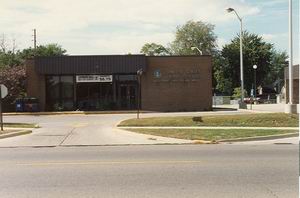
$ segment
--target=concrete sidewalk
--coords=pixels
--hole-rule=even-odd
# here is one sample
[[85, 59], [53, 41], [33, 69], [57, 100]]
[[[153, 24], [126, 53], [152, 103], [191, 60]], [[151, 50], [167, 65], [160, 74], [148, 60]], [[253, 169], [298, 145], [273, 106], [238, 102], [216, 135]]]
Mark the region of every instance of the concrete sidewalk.
[[[249, 104], [247, 105], [247, 109], [240, 111], [245, 111], [259, 113], [284, 113], [285, 111], [285, 104], [283, 103], [279, 103], [281, 104], [255, 104], [251, 105]], [[238, 109], [238, 105], [217, 105], [213, 107], [220, 108], [227, 108]]]

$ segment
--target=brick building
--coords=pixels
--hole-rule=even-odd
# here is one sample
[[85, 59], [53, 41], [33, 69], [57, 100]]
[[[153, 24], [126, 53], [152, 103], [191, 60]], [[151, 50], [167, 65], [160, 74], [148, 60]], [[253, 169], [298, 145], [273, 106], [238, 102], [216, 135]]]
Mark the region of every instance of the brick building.
[[[34, 97], [39, 99], [40, 107], [41, 111], [54, 111], [81, 110], [85, 111], [92, 110], [124, 110], [137, 109], [139, 97], [141, 110], [156, 111], [196, 111], [211, 110], [212, 106], [212, 69], [211, 56], [155, 56], [133, 55], [104, 55], [102, 56], [72, 56], [50, 57], [37, 57], [27, 61], [26, 65], [27, 79], [27, 93], [28, 97]], [[139, 82], [137, 74], [138, 69], [143, 71]]]
[[[293, 104], [299, 104], [299, 65], [294, 65], [293, 68]], [[285, 69], [285, 87], [286, 93], [285, 91], [286, 97], [286, 103], [290, 102], [289, 101], [289, 69], [287, 66]]]

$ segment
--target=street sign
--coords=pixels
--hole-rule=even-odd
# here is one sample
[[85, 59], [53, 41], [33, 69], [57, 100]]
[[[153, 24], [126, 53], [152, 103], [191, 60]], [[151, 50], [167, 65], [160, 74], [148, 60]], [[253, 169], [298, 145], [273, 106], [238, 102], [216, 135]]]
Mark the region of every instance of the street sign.
[[0, 84], [0, 88], [1, 94], [0, 93], [1, 98], [5, 98], [7, 96], [8, 92], [8, 90], [6, 86], [2, 84]]
[[7, 96], [8, 92], [7, 87], [5, 85], [1, 84], [0, 85], [0, 127], [2, 132], [3, 130], [3, 122], [2, 107], [2, 99]]

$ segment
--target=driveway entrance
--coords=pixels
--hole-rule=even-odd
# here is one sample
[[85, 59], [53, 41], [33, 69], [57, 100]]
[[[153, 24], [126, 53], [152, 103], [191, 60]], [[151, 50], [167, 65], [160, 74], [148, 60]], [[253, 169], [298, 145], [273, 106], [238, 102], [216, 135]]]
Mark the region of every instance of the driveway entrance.
[[77, 146], [100, 145], [119, 145], [142, 144], [161, 144], [166, 143], [170, 144], [175, 143], [190, 143], [192, 141], [169, 138], [159, 137], [148, 135], [139, 134], [122, 130], [115, 127], [116, 124], [122, 120], [136, 117], [136, 114], [118, 114], [120, 115], [112, 114], [106, 115], [64, 115], [42, 116], [4, 116], [4, 122], [33, 123], [40, 124], [41, 128], [34, 129], [32, 134], [3, 139], [0, 139], [0, 147], [24, 147], [29, 146], [33, 147], [54, 146]]

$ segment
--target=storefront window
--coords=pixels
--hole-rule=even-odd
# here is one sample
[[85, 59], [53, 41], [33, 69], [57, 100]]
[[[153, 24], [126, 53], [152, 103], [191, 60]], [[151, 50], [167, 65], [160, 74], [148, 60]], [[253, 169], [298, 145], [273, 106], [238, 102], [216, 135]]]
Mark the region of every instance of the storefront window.
[[62, 98], [73, 98], [73, 88], [74, 90], [73, 85], [74, 85], [73, 80], [73, 76], [61, 76], [60, 80], [61, 84], [62, 92]]
[[48, 96], [52, 99], [58, 99], [59, 97], [59, 77], [57, 76], [49, 76], [48, 78], [47, 76], [47, 80]]
[[74, 93], [73, 88], [74, 90], [74, 83], [73, 76], [47, 76], [46, 79], [46, 91], [47, 109], [50, 110], [58, 111], [67, 110], [73, 110], [74, 108], [73, 95]]

